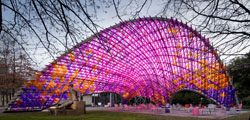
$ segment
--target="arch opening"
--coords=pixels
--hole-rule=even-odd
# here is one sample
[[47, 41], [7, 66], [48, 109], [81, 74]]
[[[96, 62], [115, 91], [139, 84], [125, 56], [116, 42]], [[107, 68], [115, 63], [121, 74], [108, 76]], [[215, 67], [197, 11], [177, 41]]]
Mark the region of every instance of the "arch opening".
[[119, 104], [122, 103], [122, 99], [121, 95], [117, 94], [118, 93], [108, 92], [101, 92], [97, 93], [93, 93], [91, 94], [92, 98], [92, 100], [91, 101], [93, 106], [100, 106], [104, 107], [106, 106], [110, 107], [114, 107], [115, 104]]
[[196, 91], [184, 89], [185, 90], [180, 90], [174, 93], [173, 94], [171, 99], [170, 97], [170, 104], [179, 104], [183, 105], [183, 106], [187, 104], [191, 104], [195, 106], [201, 105], [206, 106], [209, 104], [212, 104], [219, 105], [216, 101], [208, 97], [207, 96]]

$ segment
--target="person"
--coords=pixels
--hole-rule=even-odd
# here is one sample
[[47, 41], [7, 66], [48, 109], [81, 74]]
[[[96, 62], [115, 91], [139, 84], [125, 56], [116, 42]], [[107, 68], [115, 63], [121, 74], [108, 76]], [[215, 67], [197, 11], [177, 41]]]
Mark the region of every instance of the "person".
[[70, 92], [71, 98], [64, 102], [56, 108], [60, 108], [58, 109], [68, 107], [73, 104], [74, 101], [80, 101], [80, 98], [79, 100], [78, 95], [81, 96], [81, 93], [76, 89], [75, 89], [73, 84], [70, 84]]
[[166, 105], [166, 108], [170, 108], [170, 104], [168, 102]]

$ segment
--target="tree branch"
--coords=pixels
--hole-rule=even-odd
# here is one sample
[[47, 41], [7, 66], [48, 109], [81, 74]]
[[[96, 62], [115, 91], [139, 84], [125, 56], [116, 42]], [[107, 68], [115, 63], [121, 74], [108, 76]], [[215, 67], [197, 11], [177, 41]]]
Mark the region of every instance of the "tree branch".
[[43, 25], [43, 26], [46, 31], [46, 39], [48, 43], [48, 49], [50, 47], [50, 43], [48, 34], [49, 32], [42, 17], [41, 14], [40, 14], [36, 4], [34, 0], [32, 0], [32, 2], [36, 12], [38, 15]]
[[203, 13], [198, 11], [193, 7], [187, 3], [186, 2], [182, 2], [184, 3], [197, 14], [205, 17], [212, 18], [216, 18], [227, 21], [238, 22], [250, 22], [250, 20], [246, 19], [247, 20], [239, 20], [235, 19], [225, 18], [218, 16], [217, 16], [210, 14], [203, 14]]
[[37, 32], [35, 30], [31, 25], [27, 19], [19, 12], [14, 9], [3, 3], [2, 4], [2, 5], [14, 12], [20, 16], [27, 24], [37, 37], [44, 47], [49, 53], [54, 60], [55, 58], [54, 57], [50, 51], [45, 45], [42, 40], [39, 36]]
[[122, 21], [123, 21], [119, 14], [115, 1], [113, 0], [113, 4], [118, 18]]
[[0, 0], [0, 33], [1, 35], [2, 27], [2, 1]]
[[[143, 4], [142, 4], [140, 9], [137, 11], [136, 10], [136, 15], [135, 13], [134, 18], [139, 15], [139, 14], [147, 2], [147, 0], [145, 0]], [[113, 1], [114, 3], [114, 0]]]
[[250, 14], [250, 10], [249, 9], [245, 7], [246, 6], [242, 4], [237, 0], [232, 1], [234, 0], [230, 0], [231, 2], [238, 5], [243, 9], [249, 14]]

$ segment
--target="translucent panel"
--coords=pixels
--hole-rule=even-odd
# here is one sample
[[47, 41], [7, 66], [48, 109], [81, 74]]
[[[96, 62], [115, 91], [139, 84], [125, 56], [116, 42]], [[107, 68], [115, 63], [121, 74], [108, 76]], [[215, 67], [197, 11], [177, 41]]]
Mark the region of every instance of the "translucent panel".
[[200, 34], [184, 24], [173, 19], [151, 18], [141, 18], [136, 20], [127, 21], [101, 31], [96, 38], [88, 42], [82, 42], [64, 55], [59, 57], [57, 61], [47, 65], [45, 70], [36, 75], [36, 79], [26, 83], [21, 96], [15, 101], [9, 104], [9, 110], [25, 110], [44, 109], [56, 104], [61, 100], [70, 98], [69, 89], [70, 83], [74, 84], [74, 87], [84, 94], [88, 94], [98, 92], [115, 92], [122, 95], [125, 99], [129, 100], [136, 96], [143, 96], [148, 98], [157, 104], [167, 104], [173, 93], [183, 89], [192, 90], [200, 93], [214, 100], [218, 103], [229, 107], [230, 105], [235, 104], [235, 90], [230, 82], [230, 78], [226, 72], [226, 68], [218, 58], [216, 51], [209, 43], [208, 39], [203, 38]]

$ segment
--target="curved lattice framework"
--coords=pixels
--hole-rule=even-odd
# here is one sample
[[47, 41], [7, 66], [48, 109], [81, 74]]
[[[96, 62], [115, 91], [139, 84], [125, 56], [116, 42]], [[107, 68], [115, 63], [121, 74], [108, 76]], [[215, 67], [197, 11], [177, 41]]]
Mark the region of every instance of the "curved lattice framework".
[[96, 35], [82, 42], [60, 57], [54, 62], [46, 66], [46, 69], [37, 75], [37, 79], [25, 83], [26, 86], [22, 89], [23, 93], [13, 102], [9, 106], [9, 110], [43, 109], [57, 103], [62, 99], [67, 99], [70, 97], [69, 90], [69, 84], [73, 83], [75, 88], [82, 92], [83, 94], [92, 93], [99, 91], [108, 92], [113, 92], [121, 94], [124, 98], [128, 100], [136, 96], [144, 96], [159, 104], [166, 104], [171, 96], [171, 94], [181, 89], [187, 89], [196, 91], [214, 100], [220, 104], [227, 106], [235, 104], [235, 90], [231, 84], [230, 79], [226, 72], [226, 69], [219, 59], [216, 52], [210, 44], [208, 39], [204, 38], [197, 32], [187, 25], [172, 19], [154, 18], [141, 18], [133, 20], [127, 21], [101, 31]]

